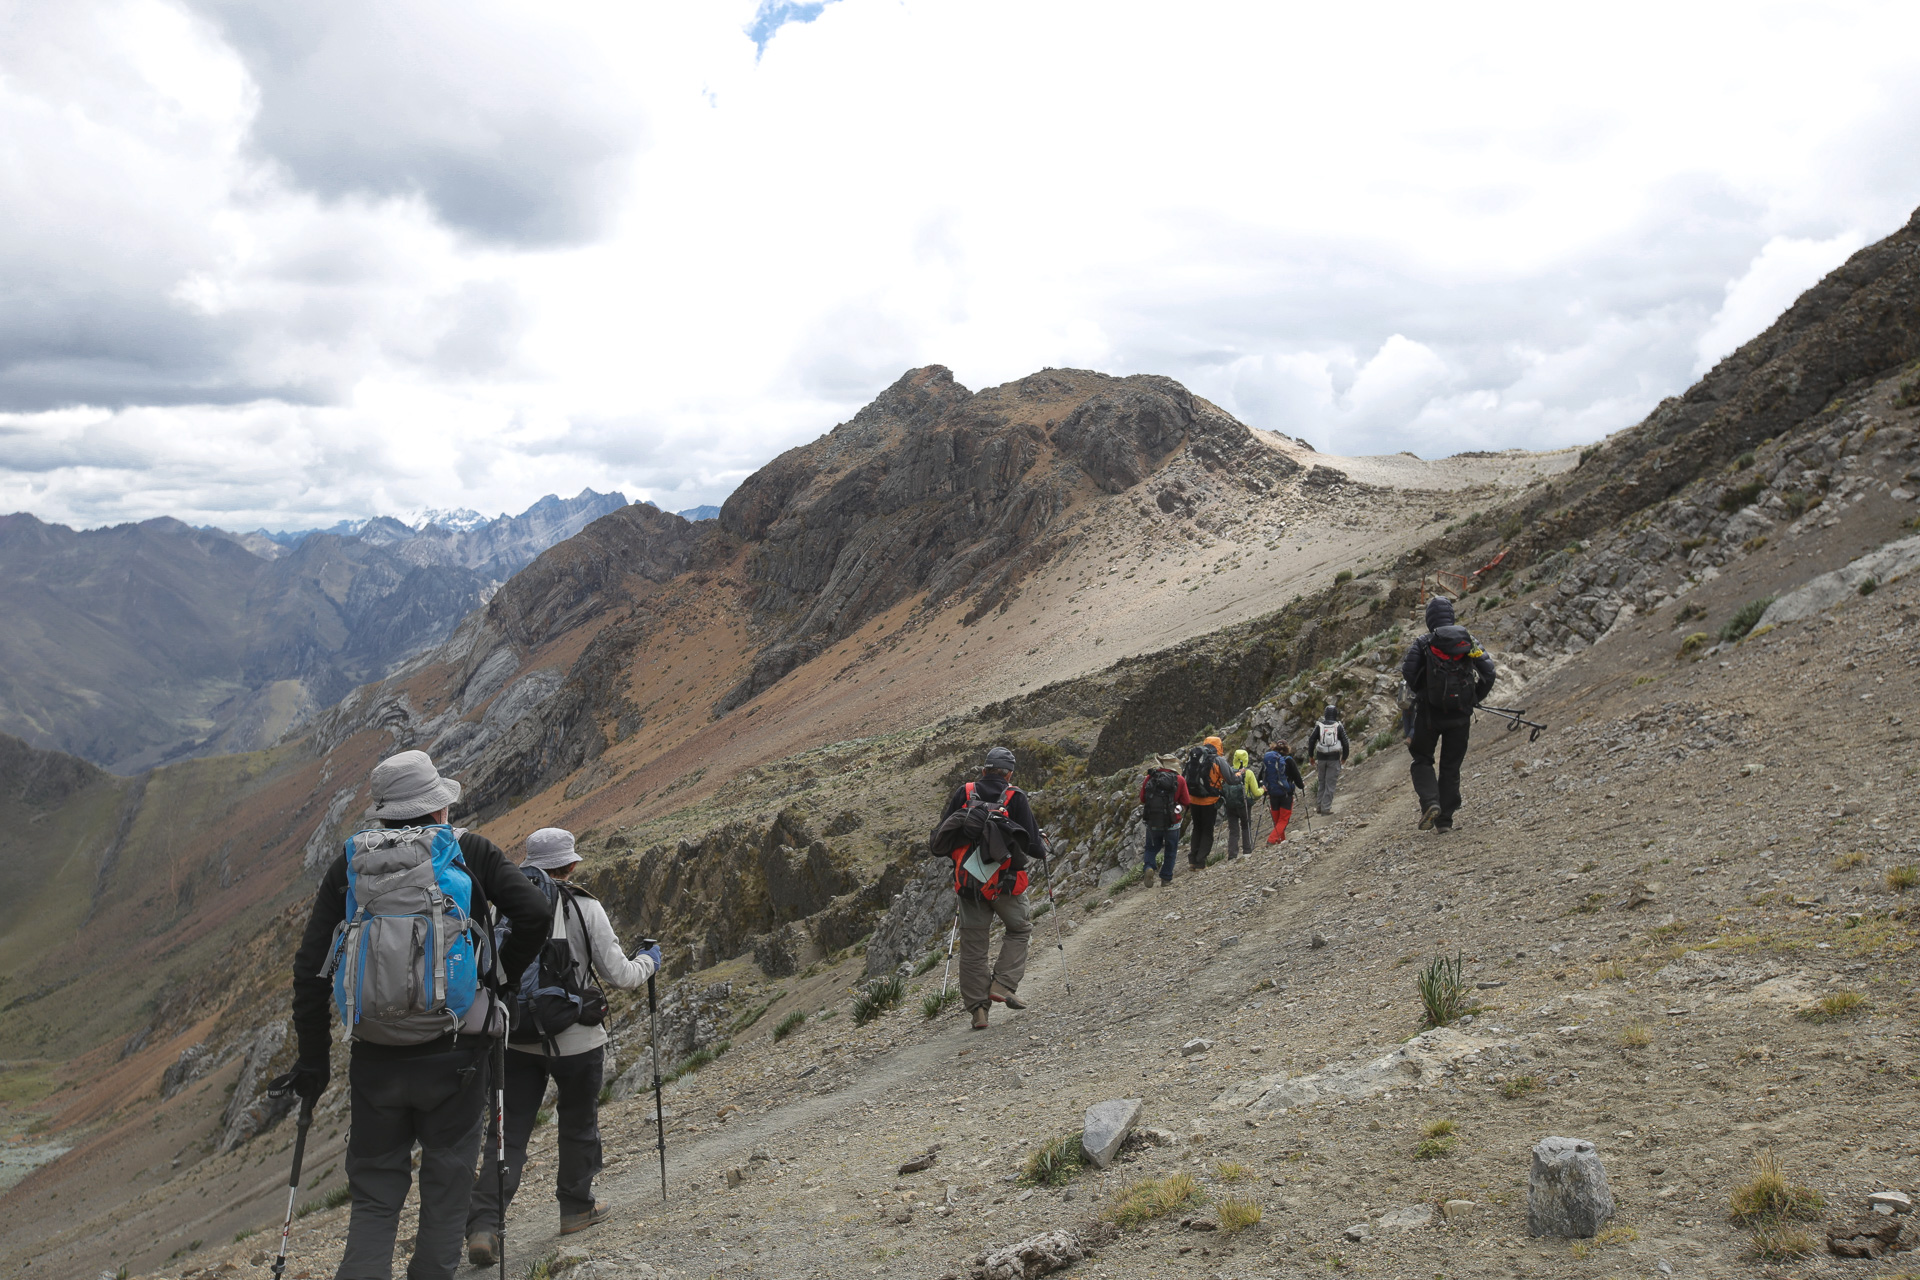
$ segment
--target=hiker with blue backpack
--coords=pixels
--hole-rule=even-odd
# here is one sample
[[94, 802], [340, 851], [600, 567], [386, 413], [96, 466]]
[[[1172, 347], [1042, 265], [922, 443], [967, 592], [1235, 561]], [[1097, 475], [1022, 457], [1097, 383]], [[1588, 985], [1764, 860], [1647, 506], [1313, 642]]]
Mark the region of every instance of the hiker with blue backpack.
[[1291, 756], [1288, 743], [1282, 740], [1270, 741], [1262, 759], [1261, 780], [1275, 825], [1266, 841], [1269, 845], [1285, 841], [1296, 794], [1305, 783]]
[[[1459, 775], [1467, 750], [1473, 709], [1490, 695], [1496, 680], [1495, 664], [1466, 629], [1458, 625], [1453, 607], [1448, 598], [1436, 596], [1425, 606], [1427, 633], [1413, 640], [1402, 662], [1402, 676], [1414, 696], [1413, 730], [1408, 742], [1411, 758], [1410, 775], [1421, 812], [1418, 829], [1451, 832], [1454, 816], [1461, 804]], [[1439, 753], [1437, 774], [1434, 762], [1436, 746]]]
[[[292, 1012], [299, 1050], [289, 1085], [304, 1100], [318, 1099], [330, 1080], [331, 1002], [349, 1031], [350, 1130], [344, 1162], [353, 1207], [336, 1280], [390, 1280], [400, 1212], [411, 1188], [414, 1146], [419, 1145], [419, 1226], [407, 1272], [410, 1280], [436, 1280], [456, 1274], [484, 1123], [489, 1059], [509, 1020], [499, 989], [501, 975], [518, 972], [538, 956], [552, 921], [548, 902], [491, 840], [448, 825], [450, 806], [461, 797], [460, 783], [441, 777], [427, 753], [412, 749], [383, 760], [371, 771], [369, 817], [376, 825], [353, 835], [323, 876], [294, 962]], [[514, 926], [496, 960], [488, 923], [501, 914]]]
[[544, 827], [527, 837], [522, 874], [552, 907], [554, 925], [536, 960], [524, 969], [515, 992], [516, 1015], [505, 1058], [504, 1105], [506, 1158], [503, 1177], [490, 1143], [467, 1212], [468, 1259], [476, 1266], [491, 1266], [497, 1258], [504, 1211], [519, 1189], [530, 1137], [550, 1079], [556, 1088], [557, 1161], [556, 1184], [560, 1235], [575, 1233], [604, 1221], [609, 1212], [594, 1199], [592, 1182], [603, 1166], [598, 1122], [599, 1095], [604, 1081], [607, 1003], [601, 983], [626, 990], [641, 987], [660, 969], [661, 954], [657, 943], [627, 958], [601, 903], [586, 888], [569, 882], [581, 861], [572, 832]]

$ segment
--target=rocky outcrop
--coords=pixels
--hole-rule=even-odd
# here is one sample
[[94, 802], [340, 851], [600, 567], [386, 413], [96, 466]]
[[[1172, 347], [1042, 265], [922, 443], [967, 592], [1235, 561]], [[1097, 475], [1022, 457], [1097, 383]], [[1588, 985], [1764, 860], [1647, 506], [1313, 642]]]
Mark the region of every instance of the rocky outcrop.
[[888, 910], [866, 943], [867, 974], [870, 978], [890, 971], [902, 962], [916, 958], [941, 943], [957, 911], [950, 861], [926, 858], [893, 899]]
[[241, 1051], [242, 1065], [233, 1093], [221, 1118], [222, 1132], [218, 1147], [221, 1152], [230, 1151], [279, 1122], [293, 1107], [295, 1100], [292, 1094], [275, 1098], [267, 1093], [267, 1084], [275, 1075], [281, 1059], [291, 1057], [286, 1022], [274, 1022], [260, 1028]]

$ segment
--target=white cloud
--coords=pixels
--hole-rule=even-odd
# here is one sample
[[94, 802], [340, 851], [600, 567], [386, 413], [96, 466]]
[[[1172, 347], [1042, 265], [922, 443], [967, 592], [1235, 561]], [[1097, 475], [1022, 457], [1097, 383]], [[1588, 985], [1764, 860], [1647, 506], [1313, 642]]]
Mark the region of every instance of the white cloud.
[[1908, 158], [1920, 143], [1920, 12], [1907, 5], [1614, 8], [1604, 24], [1579, 11], [1258, 5], [1024, 4], [1009, 0], [747, 0], [680, 6], [384, 3], [240, 0], [22, 0], [0, 42], [0, 409], [0, 504], [83, 525], [167, 513], [198, 521], [294, 525], [431, 505], [517, 510], [544, 492], [616, 488], [679, 506], [716, 498], [771, 455], [843, 419], [910, 365], [941, 362], [978, 387], [1058, 364], [1174, 375], [1248, 420], [1345, 452], [1560, 445], [1618, 430], [1691, 380], [1696, 364], [1754, 333], [1832, 260], [1899, 225], [1920, 195]]
[[1702, 374], [1749, 339], [1761, 333], [1805, 291], [1865, 244], [1865, 238], [1858, 230], [1850, 230], [1824, 240], [1809, 240], [1777, 235], [1767, 241], [1744, 275], [1726, 285], [1724, 304], [1696, 340], [1695, 374]]

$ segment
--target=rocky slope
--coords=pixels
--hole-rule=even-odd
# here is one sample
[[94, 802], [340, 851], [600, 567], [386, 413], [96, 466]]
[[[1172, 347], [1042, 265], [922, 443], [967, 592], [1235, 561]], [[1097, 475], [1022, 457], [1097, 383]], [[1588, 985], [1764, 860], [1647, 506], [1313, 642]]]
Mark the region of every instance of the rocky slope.
[[46, 748], [68, 751], [130, 775], [164, 759], [248, 750], [267, 745], [364, 681], [384, 677], [401, 660], [438, 644], [506, 578], [626, 499], [587, 490], [570, 500], [547, 497], [522, 514], [456, 530], [430, 524], [415, 530], [391, 519], [373, 520], [352, 534], [312, 533], [286, 543], [190, 528], [170, 519], [78, 532], [21, 513], [0, 517], [0, 729]]
[[[111, 810], [129, 825], [119, 858], [145, 860], [144, 907], [116, 871], [103, 878], [140, 967], [127, 980], [144, 1013], [45, 1000], [0, 1012], [0, 1032], [33, 1046], [59, 1127], [88, 1141], [0, 1201], [17, 1254], [152, 1269], [172, 1250], [255, 1225], [272, 1193], [259, 1140], [221, 1156], [230, 1134], [270, 1120], [240, 1086], [272, 1065], [301, 880], [351, 824], [368, 764], [396, 746], [427, 745], [463, 770], [485, 829], [505, 842], [553, 821], [580, 832], [593, 879], [622, 928], [665, 936], [685, 987], [675, 1047], [738, 1045], [678, 1092], [679, 1177], [708, 1179], [643, 1238], [671, 1266], [705, 1274], [728, 1260], [677, 1216], [710, 1211], [711, 1176], [744, 1145], [720, 1126], [759, 1115], [772, 1154], [805, 1180], [746, 1193], [740, 1244], [780, 1275], [798, 1248], [829, 1270], [897, 1249], [904, 1274], [940, 1275], [1022, 1224], [1082, 1222], [1073, 1201], [1006, 1199], [979, 1173], [956, 1177], [951, 1207], [976, 1228], [948, 1238], [875, 1178], [888, 1136], [947, 1128], [1001, 1167], [1019, 1148], [991, 1124], [1026, 1100], [969, 1083], [959, 1048], [902, 1014], [855, 1036], [824, 1018], [783, 1049], [768, 1034], [789, 1011], [834, 1015], [859, 977], [924, 963], [949, 905], [917, 850], [943, 794], [992, 741], [1012, 742], [1065, 853], [1057, 883], [1075, 896], [1086, 1013], [1039, 1010], [1032, 1042], [984, 1041], [998, 1066], [1053, 1073], [1034, 1114], [1063, 1126], [1076, 1103], [1175, 1078], [1183, 1123], [1273, 1071], [1246, 1053], [1175, 1067], [1167, 1038], [1217, 1027], [1300, 1068], [1384, 1053], [1406, 1033], [1410, 973], [1388, 959], [1460, 948], [1494, 981], [1551, 1007], [1570, 951], [1626, 975], [1593, 973], [1592, 1035], [1652, 1009], [1672, 979], [1647, 903], [1709, 937], [1768, 937], [1739, 975], [1841, 946], [1821, 931], [1868, 927], [1896, 967], [1911, 944], [1864, 879], [1911, 858], [1899, 776], [1875, 774], [1820, 819], [1823, 840], [1781, 851], [1792, 793], [1746, 792], [1720, 768], [1734, 749], [1750, 783], [1804, 743], [1851, 730], [1891, 759], [1912, 706], [1912, 579], [1827, 601], [1799, 621], [1716, 636], [1749, 607], [1911, 534], [1914, 425], [1910, 228], [1855, 260], [1713, 376], [1716, 411], [1680, 427], [1671, 404], [1604, 446], [1607, 465], [1509, 456], [1436, 465], [1332, 459], [1240, 425], [1164, 381], [1058, 371], [972, 394], [937, 369], [912, 372], [855, 421], [767, 468], [711, 524], [635, 509], [604, 518], [524, 571], [438, 649], [343, 702], [277, 755], [162, 769]], [[1344, 814], [1283, 862], [1193, 880], [1194, 917], [1119, 885], [1137, 848], [1130, 794], [1140, 757], [1213, 729], [1290, 732], [1327, 695], [1368, 735]], [[1482, 734], [1460, 835], [1416, 841], [1390, 730], [1396, 650], [1437, 571], [1467, 576], [1465, 620], [1495, 648], [1508, 684], [1558, 736]], [[1328, 1264], [1355, 1196], [1309, 1154], [1364, 1170], [1451, 1096], [1411, 1092], [1386, 1111], [1296, 1111], [1248, 1164], [1307, 1184], [1268, 1209], [1303, 1214], [1261, 1265]], [[1692, 1076], [1616, 1071], [1602, 1043], [1575, 1040], [1567, 1070], [1609, 1092], [1569, 1118], [1622, 1116], [1637, 1142], [1725, 1139], [1653, 1123], [1692, 1094]], [[1776, 885], [1721, 902], [1713, 868], [1771, 852], [1794, 887], [1831, 873], [1859, 902], [1809, 915]], [[1527, 1126], [1522, 1112], [1475, 1135], [1450, 1197], [1495, 1206]], [[1518, 1267], [1511, 1223], [1380, 1252], [1389, 1271], [1457, 1246], [1452, 1272]], [[1555, 1026], [1500, 1022], [1478, 1058], [1433, 1083], [1478, 1093], [1490, 1060], [1565, 1056]], [[1689, 1051], [1732, 1043], [1744, 1005], [1690, 1011]], [[1842, 389], [1782, 419], [1757, 388], [1773, 379]], [[1722, 1171], [1692, 1162], [1668, 1199], [1699, 1216]], [[1658, 1243], [1685, 1235], [1711, 1266], [1740, 1240], [1660, 1218]], [[909, 1218], [888, 1226], [843, 1217], [855, 1189]], [[1173, 1266], [1188, 1238], [1150, 1232], [1125, 1244]], [[168, 1069], [189, 1081], [143, 1122], [119, 1108], [165, 1089]], [[192, 871], [188, 896], [150, 891], [161, 868]], [[61, 958], [86, 987], [90, 924]], [[319, 1220], [305, 1265], [323, 1266], [337, 1220]], [[1821, 1117], [1802, 1106], [1781, 1140], [1808, 1141]], [[604, 1274], [643, 1274], [623, 1236]], [[631, 1063], [639, 1020], [623, 1001], [621, 1054]], [[1828, 1118], [1879, 1098], [1868, 1076]], [[1817, 660], [1832, 636], [1849, 646], [1839, 672]], [[1471, 905], [1450, 876], [1493, 876]], [[1808, 991], [1842, 973], [1784, 971]], [[1712, 1148], [1715, 1166], [1750, 1154], [1730, 1140]], [[1708, 870], [1677, 884], [1657, 859]], [[1657, 460], [1659, 488], [1622, 482]], [[1308, 1131], [1336, 1114], [1379, 1123]], [[1899, 987], [1874, 1003], [1905, 1018]], [[1802, 1029], [1788, 1011], [1767, 1045]], [[1826, 1052], [1814, 1031], [1791, 1054]], [[1055, 998], [1037, 955], [1035, 991]]]

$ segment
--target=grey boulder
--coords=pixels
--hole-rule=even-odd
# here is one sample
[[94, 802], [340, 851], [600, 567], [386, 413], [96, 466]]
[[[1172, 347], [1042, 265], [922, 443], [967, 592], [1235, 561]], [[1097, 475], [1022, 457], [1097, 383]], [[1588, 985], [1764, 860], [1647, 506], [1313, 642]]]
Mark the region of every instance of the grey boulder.
[[972, 1273], [979, 1280], [1025, 1280], [1063, 1270], [1086, 1256], [1079, 1238], [1071, 1231], [1056, 1230], [1042, 1233], [984, 1254]]
[[1141, 1116], [1142, 1099], [1110, 1099], [1088, 1108], [1084, 1114], [1082, 1148], [1085, 1158], [1097, 1168], [1104, 1169], [1109, 1166]]
[[1548, 1136], [1533, 1146], [1529, 1185], [1528, 1212], [1529, 1233], [1535, 1237], [1592, 1238], [1613, 1216], [1616, 1207], [1595, 1144], [1588, 1140]]

